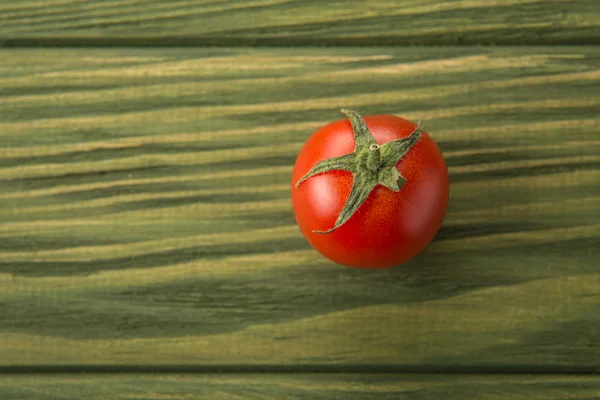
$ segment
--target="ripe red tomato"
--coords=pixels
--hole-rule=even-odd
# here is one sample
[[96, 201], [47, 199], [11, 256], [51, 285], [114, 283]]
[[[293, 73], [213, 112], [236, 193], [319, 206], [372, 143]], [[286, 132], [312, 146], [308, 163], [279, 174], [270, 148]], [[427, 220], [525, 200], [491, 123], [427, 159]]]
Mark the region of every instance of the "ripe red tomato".
[[375, 115], [363, 117], [351, 110], [341, 110], [350, 118], [333, 122], [316, 131], [307, 141], [299, 153], [293, 170], [291, 195], [294, 214], [301, 231], [310, 244], [324, 256], [335, 262], [349, 267], [372, 268], [388, 268], [402, 264], [420, 253], [431, 241], [442, 224], [446, 212], [449, 195], [449, 178], [444, 158], [432, 138], [417, 125], [407, 120], [391, 115]]

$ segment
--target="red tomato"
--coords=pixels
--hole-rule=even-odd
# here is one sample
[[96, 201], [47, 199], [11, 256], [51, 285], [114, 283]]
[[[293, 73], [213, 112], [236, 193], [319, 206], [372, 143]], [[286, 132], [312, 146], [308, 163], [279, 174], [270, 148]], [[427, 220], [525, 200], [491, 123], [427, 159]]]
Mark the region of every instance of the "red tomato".
[[[317, 251], [334, 262], [350, 267], [371, 268], [390, 268], [404, 263], [418, 254], [429, 244], [442, 224], [446, 212], [449, 195], [449, 178], [444, 158], [432, 138], [413, 122], [391, 115], [375, 115], [363, 117], [350, 110], [342, 110], [351, 118], [333, 122], [316, 131], [307, 141], [299, 153], [293, 170], [291, 195], [294, 214], [303, 235]], [[392, 157], [394, 146], [400, 146], [399, 161]], [[361, 196], [353, 192], [353, 186], [362, 184]], [[355, 137], [362, 123], [361, 140]], [[339, 156], [354, 154], [349, 161]], [[353, 172], [345, 170], [340, 166], [345, 166]], [[339, 216], [344, 210], [346, 217]], [[415, 139], [407, 145], [409, 138]], [[393, 183], [397, 179], [398, 187]]]

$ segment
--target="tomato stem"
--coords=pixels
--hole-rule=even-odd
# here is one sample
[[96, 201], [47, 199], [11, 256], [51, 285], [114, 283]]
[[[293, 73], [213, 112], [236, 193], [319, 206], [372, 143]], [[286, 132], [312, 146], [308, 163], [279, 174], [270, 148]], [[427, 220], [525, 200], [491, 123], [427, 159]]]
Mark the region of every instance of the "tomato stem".
[[355, 144], [354, 152], [338, 157], [326, 159], [318, 163], [296, 183], [296, 189], [306, 180], [316, 175], [335, 170], [344, 170], [353, 173], [353, 186], [350, 194], [333, 227], [326, 231], [312, 231], [316, 233], [324, 234], [333, 232], [350, 219], [377, 185], [382, 185], [391, 190], [399, 192], [406, 181], [395, 166], [421, 138], [422, 132], [419, 122], [414, 130], [408, 137], [396, 140], [380, 145], [375, 140], [364, 120], [358, 112], [348, 109], [341, 110], [350, 120], [354, 136]]

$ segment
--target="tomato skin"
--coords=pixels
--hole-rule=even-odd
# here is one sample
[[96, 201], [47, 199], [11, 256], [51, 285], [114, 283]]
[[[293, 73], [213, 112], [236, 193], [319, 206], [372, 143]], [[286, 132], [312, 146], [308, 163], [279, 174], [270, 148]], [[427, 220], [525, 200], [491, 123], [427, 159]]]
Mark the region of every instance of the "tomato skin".
[[[360, 268], [390, 268], [406, 262], [425, 249], [440, 228], [446, 212], [449, 196], [449, 179], [446, 165], [442, 154], [432, 138], [424, 130], [421, 138], [395, 166], [407, 181], [398, 193], [380, 185], [376, 186], [367, 199], [347, 222], [331, 233], [323, 234], [312, 232], [316, 230], [326, 231], [334, 225], [351, 191], [353, 180], [352, 174], [348, 171], [336, 170], [313, 176], [296, 188], [295, 184], [317, 163], [325, 159], [352, 153], [355, 145], [352, 127], [349, 119], [333, 122], [317, 130], [307, 141], [299, 153], [293, 169], [291, 194], [293, 211], [301, 232], [312, 246], [325, 257], [341, 265]], [[390, 115], [374, 115], [363, 117], [378, 145], [409, 136], [417, 125], [405, 119]]]

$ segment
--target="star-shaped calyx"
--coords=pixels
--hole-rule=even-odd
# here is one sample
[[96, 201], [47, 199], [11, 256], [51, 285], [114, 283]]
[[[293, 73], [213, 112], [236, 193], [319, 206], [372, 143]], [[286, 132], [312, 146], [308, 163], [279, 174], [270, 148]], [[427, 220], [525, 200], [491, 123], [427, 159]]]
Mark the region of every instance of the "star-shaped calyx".
[[333, 227], [326, 231], [312, 231], [321, 234], [331, 233], [348, 221], [364, 202], [372, 191], [377, 185], [382, 185], [395, 192], [400, 191], [406, 181], [396, 169], [396, 165], [421, 138], [422, 134], [419, 121], [416, 128], [408, 137], [388, 142], [382, 145], [378, 145], [360, 114], [353, 110], [343, 108], [341, 112], [345, 114], [350, 120], [354, 134], [355, 146], [354, 152], [342, 156], [326, 159], [318, 163], [295, 184], [297, 189], [304, 181], [316, 175], [335, 170], [344, 170], [353, 173], [353, 184], [351, 192], [342, 210]]

